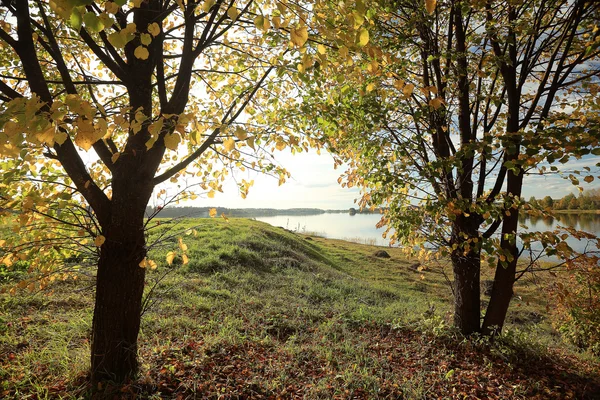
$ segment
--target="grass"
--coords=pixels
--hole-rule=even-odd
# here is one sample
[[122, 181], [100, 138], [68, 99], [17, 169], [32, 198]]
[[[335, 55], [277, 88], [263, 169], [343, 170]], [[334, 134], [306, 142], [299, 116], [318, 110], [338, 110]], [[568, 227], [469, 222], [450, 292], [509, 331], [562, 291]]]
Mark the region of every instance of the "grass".
[[[518, 284], [506, 335], [494, 344], [463, 339], [450, 328], [452, 305], [450, 289], [439, 269], [417, 271], [414, 261], [404, 259], [399, 249], [386, 249], [392, 258], [386, 259], [373, 256], [378, 247], [297, 234], [259, 222], [241, 219], [221, 220], [202, 219], [177, 224], [164, 222], [152, 231], [151, 242], [161, 238], [150, 255], [160, 264], [158, 270], [148, 272], [146, 293], [153, 292], [143, 317], [139, 352], [142, 365], [139, 377], [126, 386], [93, 388], [86, 386], [93, 293], [87, 280], [58, 282], [52, 288], [55, 294], [19, 292], [18, 296], [0, 295], [0, 398], [87, 398], [113, 395], [117, 398], [365, 398], [540, 398], [594, 398], [600, 385], [598, 358], [579, 355], [566, 347], [547, 321], [546, 310], [548, 300], [541, 292], [539, 284], [528, 280]], [[169, 268], [164, 261], [167, 251], [176, 249], [180, 235], [188, 246], [189, 264]], [[1, 287], [8, 288], [16, 277], [8, 274]], [[197, 234], [170, 235], [193, 227]]]

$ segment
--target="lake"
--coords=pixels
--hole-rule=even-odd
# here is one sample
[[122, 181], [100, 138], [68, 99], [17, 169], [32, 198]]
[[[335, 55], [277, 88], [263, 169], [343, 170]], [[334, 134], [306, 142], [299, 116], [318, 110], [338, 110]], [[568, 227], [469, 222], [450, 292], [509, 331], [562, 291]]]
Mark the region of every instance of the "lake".
[[[375, 227], [381, 216], [380, 214], [360, 214], [350, 215], [346, 213], [324, 213], [326, 214], [306, 215], [301, 216], [295, 215], [285, 215], [262, 217], [256, 217], [256, 220], [262, 221], [275, 226], [280, 226], [293, 231], [318, 235], [329, 238], [346, 240], [361, 243], [373, 244], [381, 246], [387, 246], [389, 242], [381, 237], [383, 230]], [[529, 217], [521, 219], [521, 223], [527, 226], [529, 231], [550, 231], [556, 229], [560, 226], [571, 227], [598, 235], [600, 235], [600, 214], [559, 214], [553, 218], [533, 218]], [[582, 251], [588, 243], [570, 237], [567, 241], [571, 247], [577, 251]]]
[[381, 214], [359, 214], [351, 215], [347, 213], [323, 213], [325, 214], [307, 215], [283, 215], [263, 217], [256, 217], [255, 219], [261, 221], [277, 226], [302, 233], [307, 233], [334, 239], [341, 239], [355, 242], [373, 244], [383, 246], [388, 246], [388, 240], [382, 238], [382, 233], [385, 229], [376, 229], [376, 224], [381, 218]]

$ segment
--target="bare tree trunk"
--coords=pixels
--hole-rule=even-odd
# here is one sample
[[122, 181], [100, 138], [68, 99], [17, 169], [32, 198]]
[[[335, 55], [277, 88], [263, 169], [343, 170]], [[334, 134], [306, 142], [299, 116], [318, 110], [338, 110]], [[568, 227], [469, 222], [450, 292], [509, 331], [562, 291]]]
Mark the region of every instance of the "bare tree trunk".
[[454, 324], [463, 334], [469, 335], [480, 331], [480, 263], [479, 256], [471, 253], [465, 255], [452, 254], [452, 258], [454, 277], [454, 290], [455, 294], [454, 299], [455, 303]]
[[473, 215], [469, 217], [457, 216], [453, 230], [453, 240], [458, 246], [451, 254], [454, 276], [454, 299], [455, 303], [454, 324], [464, 335], [469, 335], [480, 331], [480, 271], [481, 267], [479, 247], [475, 244], [470, 244], [465, 247], [464, 233], [470, 238], [477, 238], [477, 222], [478, 216]]
[[152, 188], [150, 184], [141, 184], [136, 176], [123, 182], [113, 181], [113, 191], [112, 208], [108, 226], [103, 226], [103, 233], [106, 239], [101, 248], [97, 277], [95, 305], [92, 330], [91, 376], [93, 382], [108, 380], [119, 382], [125, 381], [136, 373], [138, 368], [137, 353], [137, 341], [141, 318], [142, 299], [144, 289], [145, 269], [138, 266], [146, 255], [144, 228], [144, 213]]
[[[490, 301], [485, 316], [483, 324], [483, 333], [487, 335], [493, 335], [501, 332], [503, 327], [509, 306], [513, 293], [513, 288], [516, 275], [516, 267], [518, 259], [518, 249], [516, 239], [516, 235], [518, 227], [519, 209], [510, 209], [510, 216], [505, 217], [502, 228], [501, 249], [512, 256], [512, 260], [508, 261], [505, 267], [498, 260]], [[507, 179], [508, 188], [508, 192], [518, 198], [520, 196], [523, 182], [523, 173], [520, 168], [518, 173], [509, 172]]]
[[106, 241], [102, 247], [97, 276], [95, 305], [92, 332], [91, 374], [93, 382], [108, 380], [123, 382], [135, 374], [138, 368], [137, 353], [137, 340], [141, 319], [141, 308], [144, 285], [145, 269], [139, 267], [139, 263], [145, 257], [144, 239], [142, 230], [136, 240], [123, 242], [111, 235], [107, 236]]

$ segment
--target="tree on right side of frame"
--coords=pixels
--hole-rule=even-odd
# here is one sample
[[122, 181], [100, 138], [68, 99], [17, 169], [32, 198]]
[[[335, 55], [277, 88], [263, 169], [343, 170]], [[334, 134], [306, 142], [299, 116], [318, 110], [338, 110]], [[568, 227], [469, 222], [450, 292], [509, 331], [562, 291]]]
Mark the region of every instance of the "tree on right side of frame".
[[[328, 62], [313, 70], [318, 84], [307, 89], [302, 115], [318, 115], [318, 119], [299, 118], [303, 130], [318, 132], [341, 161], [349, 162], [349, 168], [340, 181], [345, 185], [362, 187], [361, 207], [388, 206], [380, 225], [386, 225], [393, 240], [412, 249], [418, 244], [424, 257], [450, 257], [454, 276], [455, 324], [464, 335], [479, 332], [492, 334], [502, 329], [516, 280], [523, 273], [516, 268], [519, 256], [536, 242], [542, 245], [544, 253], [574, 256], [564, 237], [554, 232], [519, 233], [519, 214], [543, 215], [547, 210], [529, 207], [521, 197], [526, 174], [558, 174], [554, 163], [567, 163], [569, 159], [585, 157], [590, 166], [563, 176], [579, 187], [579, 173], [585, 182], [592, 182], [593, 155], [599, 154], [598, 143], [600, 62], [599, 57], [599, 4], [591, 1], [425, 1], [405, 1], [366, 4], [368, 22], [348, 17], [349, 24], [363, 24], [368, 28], [367, 39], [353, 54], [329, 40]], [[496, 265], [491, 299], [481, 322], [480, 277], [483, 264]]]

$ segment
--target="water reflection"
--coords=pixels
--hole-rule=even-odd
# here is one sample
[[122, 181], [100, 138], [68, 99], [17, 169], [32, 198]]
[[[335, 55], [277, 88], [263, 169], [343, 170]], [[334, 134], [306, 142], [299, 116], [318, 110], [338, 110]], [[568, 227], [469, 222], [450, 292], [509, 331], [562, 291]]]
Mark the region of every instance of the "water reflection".
[[[351, 215], [347, 213], [332, 214], [326, 213], [314, 215], [284, 215], [255, 218], [275, 226], [279, 226], [296, 231], [315, 234], [331, 238], [342, 239], [385, 246], [390, 242], [382, 237], [383, 229], [376, 229], [376, 225], [382, 216], [378, 214], [359, 214]], [[521, 218], [520, 222], [527, 227], [526, 231], [555, 231], [559, 226], [570, 227], [596, 235], [600, 235], [600, 214], [556, 214], [555, 217], [527, 217]], [[566, 241], [574, 250], [580, 252], [590, 247], [587, 241], [570, 238]], [[541, 244], [537, 243], [532, 247], [538, 251], [542, 250]]]
[[527, 231], [545, 231], [557, 229], [559, 226], [566, 227], [573, 227], [573, 228], [598, 235], [600, 232], [600, 214], [557, 214], [553, 217], [547, 217], [529, 216], [521, 218], [521, 223], [525, 224], [528, 228]]

